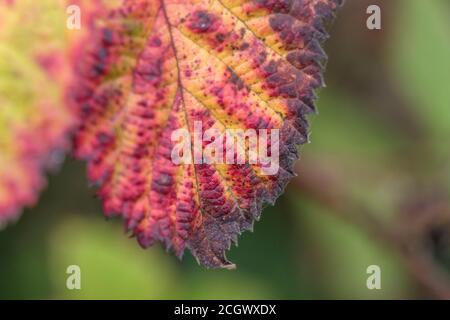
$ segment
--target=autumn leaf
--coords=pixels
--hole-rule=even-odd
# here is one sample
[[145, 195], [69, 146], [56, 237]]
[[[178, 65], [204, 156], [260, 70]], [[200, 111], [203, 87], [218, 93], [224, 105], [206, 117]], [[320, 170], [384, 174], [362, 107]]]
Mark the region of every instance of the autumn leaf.
[[56, 1], [50, 0], [39, 1], [27, 0], [0, 0], [0, 225], [14, 217], [26, 206], [31, 206], [36, 202], [39, 192], [45, 184], [43, 170], [53, 168], [62, 161], [63, 151], [68, 147], [66, 134], [75, 121], [63, 100], [63, 85], [69, 81], [70, 73], [69, 65], [65, 55], [66, 46], [65, 25], [65, 8]]
[[69, 133], [77, 127], [75, 113], [70, 109], [66, 96], [66, 91], [73, 79], [73, 61], [77, 60], [82, 49], [81, 44], [87, 30], [68, 30], [67, 23], [69, 5], [77, 5], [83, 13], [81, 22], [86, 26], [91, 25], [105, 7], [102, 1], [78, 0], [0, 0], [0, 226], [16, 217], [24, 207], [30, 207], [36, 203], [40, 192], [46, 184], [45, 171], [52, 170], [58, 167], [70, 145]]
[[[135, 0], [124, 2], [107, 13], [93, 27], [84, 47], [86, 52], [77, 65], [78, 78], [73, 86], [72, 99], [82, 120], [75, 142], [76, 156], [88, 160], [88, 178], [100, 187], [99, 192], [107, 215], [121, 215], [125, 220], [126, 227], [144, 248], [159, 240], [180, 257], [187, 247], [203, 266], [215, 268], [234, 268], [224, 254], [242, 231], [251, 229], [265, 205], [274, 203], [294, 174], [293, 165], [298, 158], [297, 146], [308, 141], [307, 114], [314, 111], [315, 89], [323, 87], [322, 72], [326, 56], [319, 45], [328, 37], [325, 27], [343, 0]], [[279, 170], [274, 174], [265, 174], [263, 163], [174, 163], [172, 153], [177, 144], [172, 134], [179, 129], [186, 129], [192, 139], [196, 139], [195, 126], [198, 122], [202, 125], [200, 136], [213, 127], [223, 133], [230, 129], [279, 130]], [[245, 140], [241, 150], [250, 151], [250, 143]]]

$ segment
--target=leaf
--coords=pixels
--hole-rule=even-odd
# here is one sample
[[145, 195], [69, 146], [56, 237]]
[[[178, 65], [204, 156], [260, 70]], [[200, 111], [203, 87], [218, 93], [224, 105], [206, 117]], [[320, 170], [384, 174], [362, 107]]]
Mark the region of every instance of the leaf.
[[66, 26], [68, 16], [67, 9], [69, 5], [78, 5], [83, 12], [82, 23], [89, 26], [104, 7], [103, 1], [77, 0], [44, 0], [40, 1], [28, 0], [0, 0], [0, 226], [18, 215], [23, 207], [29, 207], [35, 204], [39, 193], [46, 184], [44, 171], [58, 167], [70, 145], [68, 135], [75, 128], [76, 118], [65, 98], [67, 88], [73, 79], [72, 60], [77, 60], [80, 49], [80, 41], [84, 36], [84, 31], [69, 30]]
[[[242, 231], [251, 229], [265, 204], [273, 204], [293, 175], [293, 164], [298, 157], [297, 146], [308, 141], [306, 114], [314, 111], [314, 90], [322, 86], [322, 64], [326, 57], [319, 44], [328, 37], [324, 27], [342, 0], [219, 0], [211, 1], [142, 0], [128, 1], [113, 9], [96, 24], [85, 46], [87, 52], [78, 65], [79, 78], [74, 86], [72, 99], [78, 108], [82, 124], [75, 139], [76, 156], [88, 160], [88, 177], [100, 187], [99, 193], [107, 216], [122, 214], [127, 229], [136, 236], [141, 246], [147, 247], [159, 240], [179, 256], [188, 248], [203, 266], [215, 268], [234, 268], [224, 254]], [[212, 127], [224, 132], [228, 129], [280, 129], [279, 171], [274, 175], [264, 175], [262, 163], [252, 164], [175, 164], [170, 155], [176, 143], [171, 140], [173, 131], [182, 128], [188, 129], [193, 140], [196, 120], [203, 124], [202, 133]], [[242, 147], [249, 151], [248, 143]]]
[[30, 0], [0, 0], [0, 205], [0, 225], [16, 216], [24, 206], [31, 206], [36, 202], [38, 194], [45, 184], [45, 179], [42, 173], [44, 169], [52, 168], [61, 161], [62, 153], [67, 147], [66, 134], [73, 123], [73, 116], [63, 101], [63, 88], [70, 74], [65, 54], [66, 46], [65, 27], [65, 8], [53, 0], [36, 1]]

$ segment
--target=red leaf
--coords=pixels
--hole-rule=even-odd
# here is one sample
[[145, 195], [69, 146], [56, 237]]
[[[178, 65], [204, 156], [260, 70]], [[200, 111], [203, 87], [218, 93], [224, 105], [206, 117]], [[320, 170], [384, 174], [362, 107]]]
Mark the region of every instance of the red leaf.
[[[224, 255], [241, 232], [252, 228], [253, 221], [258, 219], [264, 205], [273, 204], [293, 175], [293, 164], [298, 157], [297, 146], [308, 141], [306, 114], [314, 111], [314, 90], [322, 86], [322, 64], [326, 57], [319, 44], [328, 37], [324, 26], [332, 17], [341, 0], [224, 0], [218, 1], [137, 0], [125, 2], [111, 11], [93, 28], [86, 44], [87, 52], [80, 62], [73, 98], [82, 121], [75, 143], [77, 156], [88, 161], [88, 173], [91, 180], [100, 186], [99, 192], [107, 215], [121, 214], [128, 228], [145, 248], [160, 240], [180, 256], [188, 247], [201, 264], [207, 267], [235, 268]], [[274, 175], [266, 175], [262, 163], [227, 164], [213, 163], [193, 164], [193, 159], [187, 164], [174, 164], [172, 153], [177, 144], [172, 135], [178, 129], [187, 129], [194, 142], [196, 123], [202, 123], [201, 135], [213, 127], [223, 133], [228, 129], [280, 130], [279, 169]], [[253, 150], [250, 143], [243, 142], [245, 153]], [[275, 146], [275, 139], [270, 139], [269, 146]], [[231, 159], [236, 161], [237, 151]], [[197, 156], [198, 148], [191, 153]]]
[[[65, 22], [65, 9], [61, 4], [51, 0], [36, 1], [32, 0], [0, 0], [0, 225], [16, 217], [23, 207], [32, 206], [37, 200], [39, 192], [45, 185], [45, 177], [43, 173], [46, 169], [53, 168], [61, 162], [64, 151], [68, 146], [67, 133], [74, 124], [74, 118], [63, 99], [63, 90], [70, 76], [70, 66], [66, 52], [66, 39], [60, 29], [65, 26], [55, 25], [60, 21]], [[41, 10], [44, 5], [46, 10]]]
[[40, 192], [46, 184], [45, 170], [57, 168], [69, 146], [68, 135], [75, 126], [75, 116], [66, 102], [65, 91], [72, 80], [72, 60], [77, 60], [81, 49], [78, 44], [87, 28], [80, 30], [70, 30], [66, 28], [67, 15], [66, 11], [68, 4], [76, 4], [81, 8], [82, 26], [89, 26], [104, 8], [101, 1], [81, 0], [60, 1], [50, 0], [0, 0], [0, 226], [17, 216], [23, 208], [33, 206], [36, 202]]

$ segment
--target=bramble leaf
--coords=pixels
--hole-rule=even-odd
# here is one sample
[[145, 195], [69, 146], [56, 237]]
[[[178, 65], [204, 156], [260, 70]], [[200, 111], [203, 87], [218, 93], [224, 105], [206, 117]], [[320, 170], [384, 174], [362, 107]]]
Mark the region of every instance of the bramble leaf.
[[[343, 0], [127, 0], [109, 12], [93, 28], [85, 46], [86, 53], [77, 66], [79, 78], [74, 85], [72, 100], [77, 107], [82, 122], [75, 140], [76, 156], [88, 160], [88, 178], [100, 186], [99, 194], [103, 201], [106, 215], [123, 215], [128, 230], [134, 234], [144, 248], [160, 240], [180, 257], [187, 247], [203, 266], [216, 268], [235, 268], [224, 255], [241, 232], [252, 228], [253, 222], [259, 218], [263, 206], [274, 202], [294, 175], [293, 164], [298, 158], [297, 146], [308, 141], [306, 114], [314, 111], [314, 90], [323, 86], [322, 71], [326, 57], [319, 44], [327, 38], [325, 26]], [[193, 162], [198, 150], [193, 150], [188, 164], [176, 164], [173, 160], [173, 151], [176, 145], [172, 134], [179, 129], [186, 129], [194, 142], [197, 137], [196, 123], [202, 123], [200, 138], [212, 127], [224, 134], [229, 129], [279, 129], [279, 170], [273, 175], [265, 174], [261, 162], [237, 164]], [[250, 144], [244, 141], [243, 150], [250, 151]]]
[[32, 206], [37, 200], [39, 193], [46, 183], [44, 171], [58, 166], [69, 146], [69, 134], [76, 126], [76, 118], [66, 100], [66, 90], [73, 79], [72, 61], [76, 61], [81, 50], [80, 42], [88, 28], [77, 30], [71, 30], [67, 27], [69, 7], [76, 4], [83, 14], [81, 21], [83, 25], [91, 25], [97, 16], [105, 9], [104, 0], [43, 0], [39, 1], [29, 0], [0, 0], [0, 226], [18, 215], [22, 208]]
[[68, 146], [66, 134], [73, 123], [73, 117], [63, 100], [63, 85], [69, 81], [70, 73], [68, 61], [65, 52], [66, 48], [65, 23], [65, 8], [56, 1], [50, 0], [35, 1], [31, 0], [0, 0], [0, 225], [15, 217], [23, 207], [32, 205], [36, 202], [38, 194], [45, 184], [43, 170], [52, 168], [61, 161], [62, 153]]

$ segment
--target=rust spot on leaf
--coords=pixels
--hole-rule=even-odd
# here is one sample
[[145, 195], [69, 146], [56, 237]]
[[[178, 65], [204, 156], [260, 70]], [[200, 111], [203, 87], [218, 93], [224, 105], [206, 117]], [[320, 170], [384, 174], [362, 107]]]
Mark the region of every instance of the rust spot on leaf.
[[189, 21], [188, 25], [191, 30], [195, 32], [201, 33], [212, 32], [217, 28], [217, 19], [215, 15], [210, 13], [204, 10], [200, 10], [193, 13], [192, 16]]

